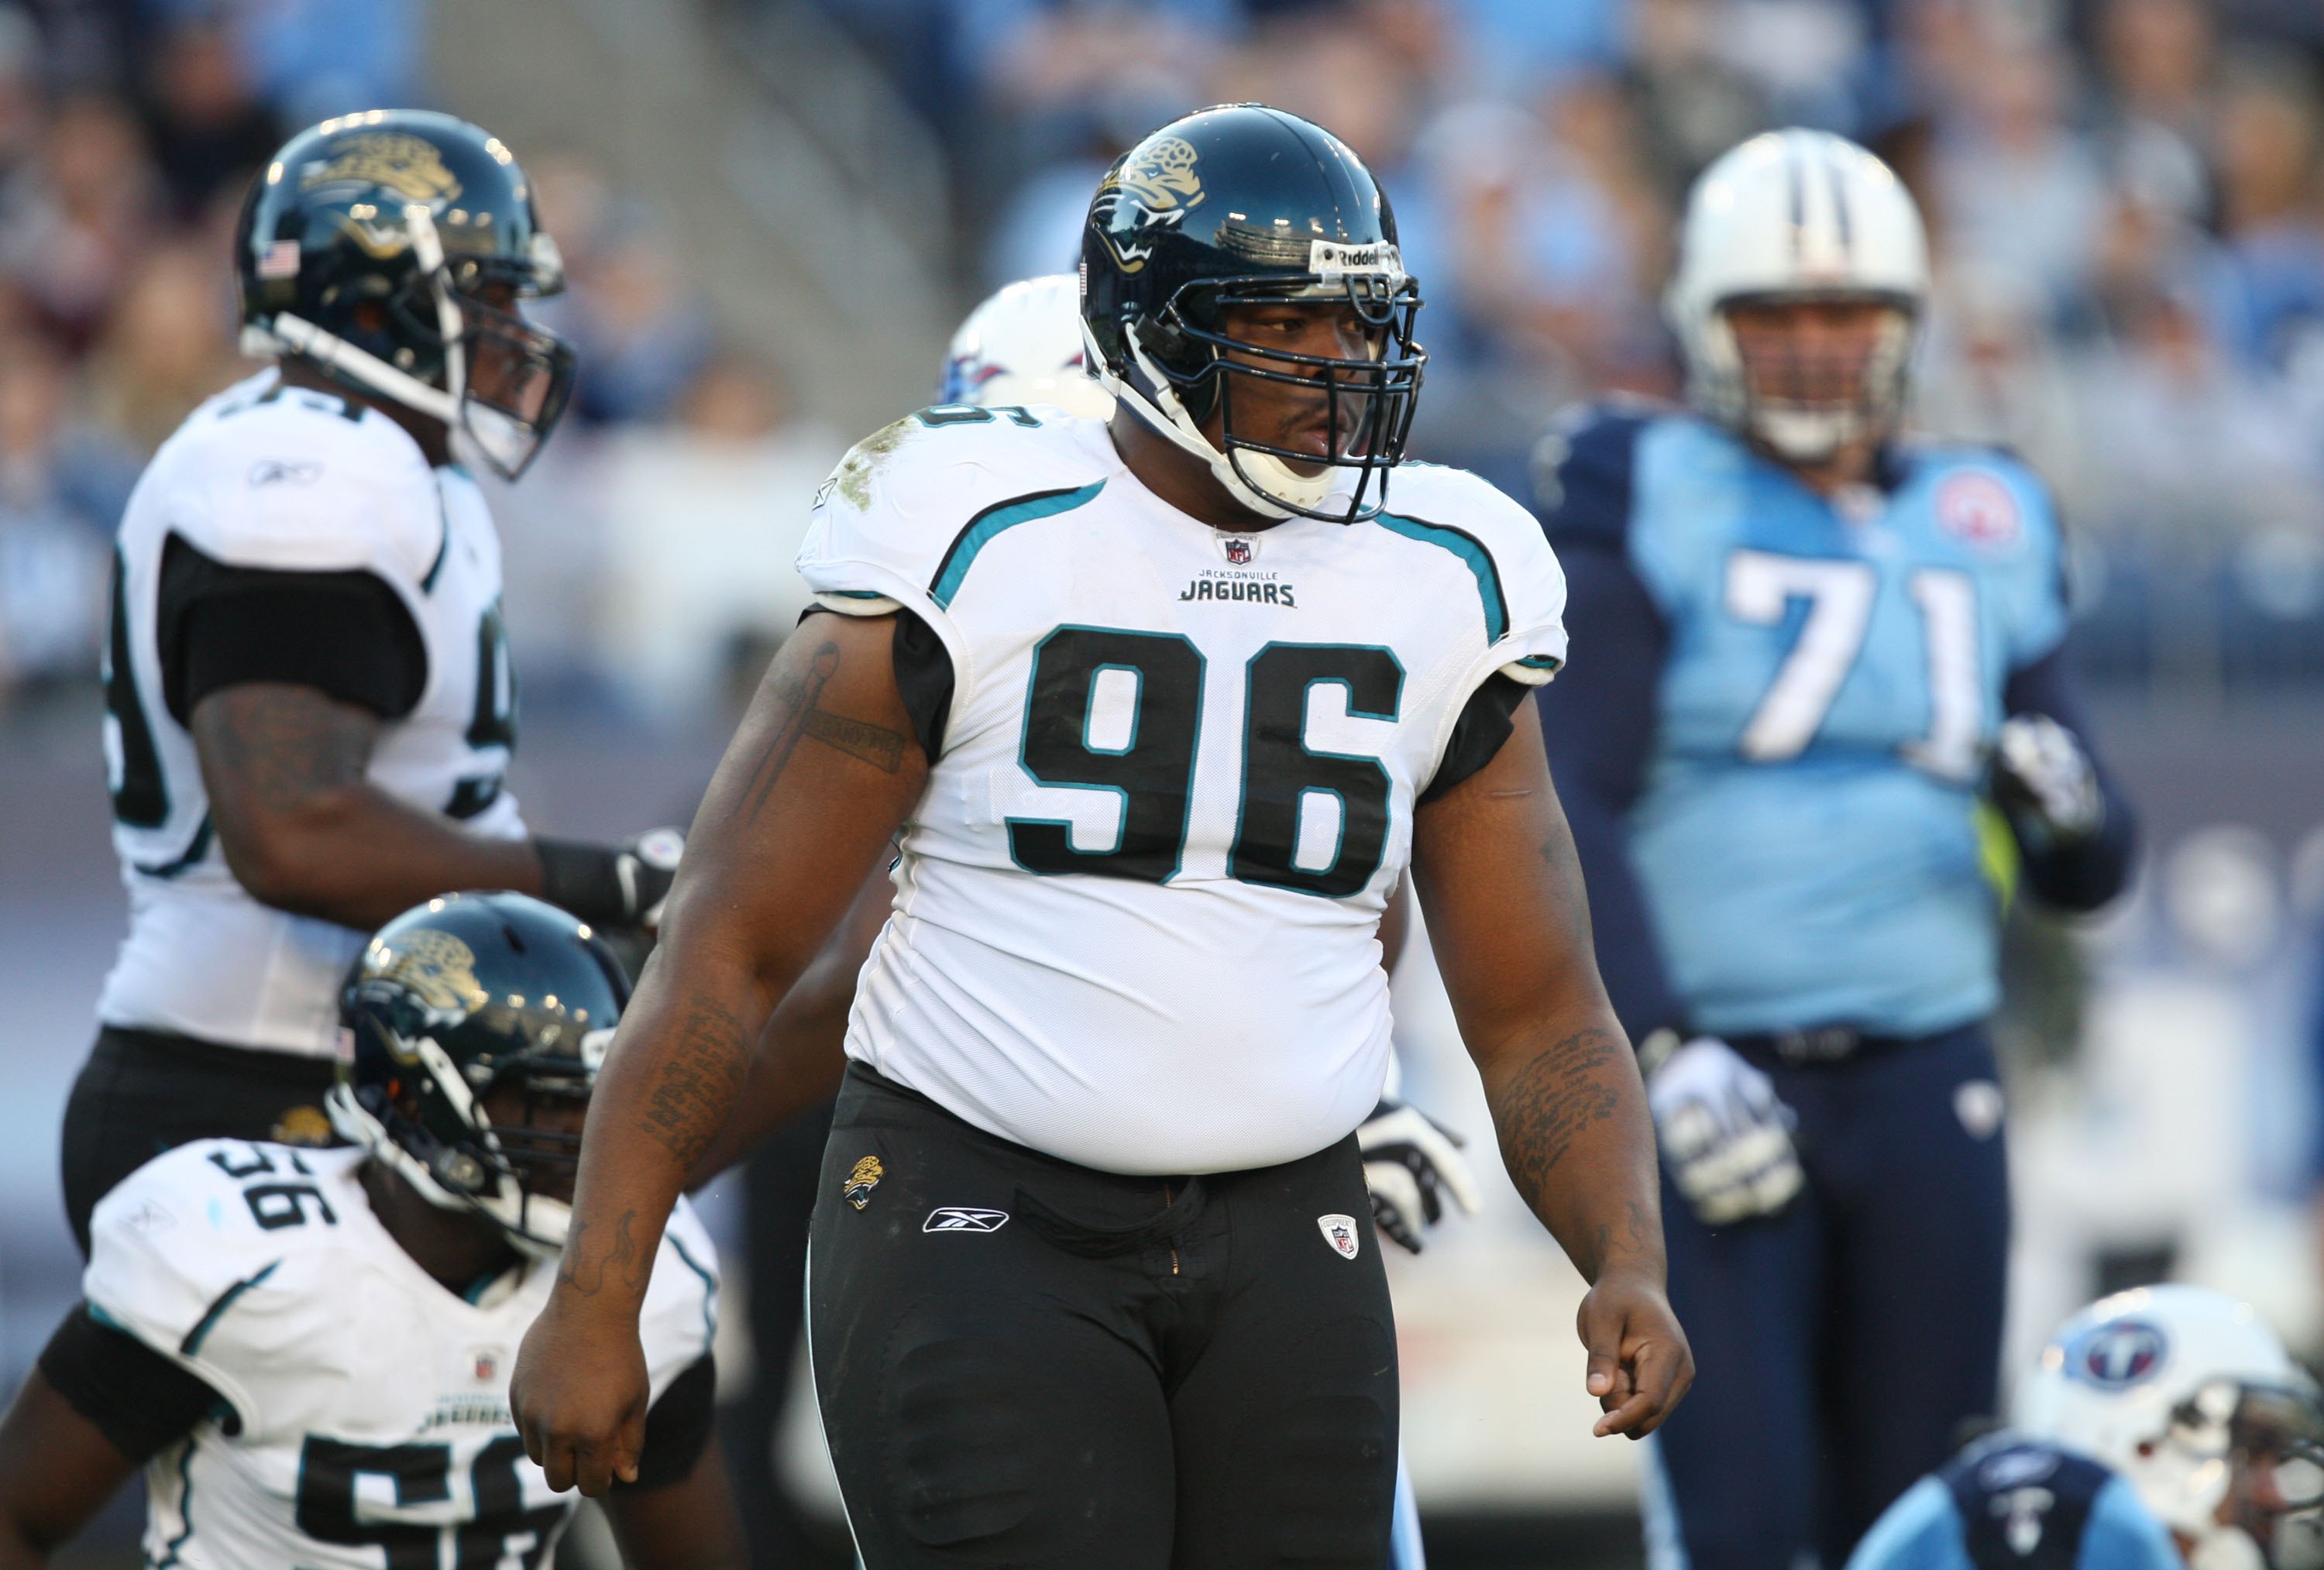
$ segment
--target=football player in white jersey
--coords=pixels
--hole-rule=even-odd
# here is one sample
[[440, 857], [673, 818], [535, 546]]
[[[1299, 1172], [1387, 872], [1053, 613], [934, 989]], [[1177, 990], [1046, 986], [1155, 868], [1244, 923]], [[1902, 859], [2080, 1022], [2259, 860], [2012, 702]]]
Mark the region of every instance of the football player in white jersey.
[[439, 114], [383, 110], [321, 123], [281, 148], [247, 198], [235, 245], [247, 347], [278, 363], [202, 405], [159, 452], [133, 494], [117, 537], [106, 668], [106, 752], [131, 927], [99, 1002], [100, 1035], [67, 1110], [62, 1151], [68, 1211], [85, 1249], [88, 1212], [103, 1191], [162, 1148], [201, 1136], [323, 1140], [338, 979], [373, 927], [429, 895], [466, 887], [535, 891], [606, 930], [648, 924], [675, 864], [678, 836], [666, 832], [620, 849], [531, 840], [503, 781], [515, 738], [516, 688], [502, 624], [500, 548], [484, 497], [454, 447], [513, 478], [558, 422], [572, 374], [570, 349], [523, 318], [519, 300], [562, 287], [555, 245], [537, 224], [530, 185], [503, 144], [479, 128]]
[[[318, 1570], [538, 1570], [549, 1565], [576, 1502], [549, 1490], [512, 1428], [506, 1391], [517, 1341], [548, 1297], [566, 1226], [582, 1115], [628, 987], [616, 960], [585, 923], [530, 896], [499, 894], [431, 900], [381, 930], [346, 981], [339, 1015], [353, 1040], [329, 1107], [352, 1148], [322, 1151], [236, 1140], [191, 1142], [150, 1161], [99, 1202], [84, 1292], [0, 1423], [0, 1565], [40, 1565], [143, 1466], [148, 1485], [147, 1563], [204, 1570], [293, 1565]], [[639, 1284], [652, 1462], [606, 1502], [628, 1563], [657, 1570], [725, 1570], [744, 1561], [712, 1427], [717, 1262], [702, 1225], [680, 1207], [656, 1247], [619, 1266]]]
[[1376, 923], [1409, 861], [1517, 1183], [1591, 1283], [1578, 1321], [1600, 1435], [1651, 1430], [1690, 1379], [1689, 1354], [1666, 1301], [1650, 1126], [1638, 1079], [1591, 959], [1586, 905], [1525, 694], [1563, 659], [1562, 577], [1528, 513], [1467, 473], [1397, 464], [1422, 365], [1390, 210], [1361, 161], [1323, 130], [1261, 106], [1233, 106], [1174, 122], [1124, 155], [1095, 197], [1084, 247], [1084, 326], [1117, 415], [1105, 426], [1046, 409], [937, 406], [859, 444], [822, 493], [800, 565], [826, 610], [779, 654], [699, 813], [663, 933], [590, 1121], [563, 1281], [526, 1340], [512, 1392], [521, 1428], [552, 1483], [595, 1492], [641, 1465], [646, 1379], [634, 1329], [639, 1284], [609, 1266], [645, 1243], [735, 1102], [753, 1037], [901, 829], [894, 906], [858, 989], [812, 1242], [809, 1316], [819, 1400], [857, 1544], [870, 1570], [925, 1564], [1379, 1565], [1388, 1553], [1397, 1418], [1394, 1332], [1353, 1132], [1379, 1098], [1390, 1032]]

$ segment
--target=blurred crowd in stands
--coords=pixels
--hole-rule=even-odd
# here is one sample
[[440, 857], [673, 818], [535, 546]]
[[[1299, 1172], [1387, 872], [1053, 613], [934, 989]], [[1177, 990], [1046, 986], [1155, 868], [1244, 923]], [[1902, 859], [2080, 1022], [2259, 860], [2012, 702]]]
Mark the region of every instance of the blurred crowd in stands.
[[[1917, 424], [1932, 434], [2010, 443], [2057, 486], [2074, 535], [2085, 661], [2102, 682], [2238, 692], [2324, 681], [2324, 8], [2298, 0], [719, 0], [721, 5], [819, 5], [927, 118], [950, 161], [959, 308], [1003, 280], [1072, 266], [1086, 199], [1107, 160], [1152, 125], [1204, 102], [1261, 97], [1331, 125], [1382, 172], [1427, 298], [1422, 335], [1433, 355], [1418, 442], [1525, 495], [1534, 440], [1563, 407], [1614, 390], [1676, 397], [1676, 362], [1657, 311], [1678, 204], [1696, 170], [1751, 131], [1793, 122], [1841, 130], [1889, 157], [1922, 198], [1940, 260], [1940, 289], [1923, 340]], [[286, 132], [341, 109], [428, 100], [423, 0], [0, 0], [0, 691], [88, 677], [99, 636], [107, 537], [143, 459], [195, 402], [238, 375], [226, 239], [247, 175]], [[782, 537], [747, 572], [697, 571], [641, 541], [613, 499], [689, 491], [693, 516], [737, 516], [827, 464], [845, 438], [809, 422], [815, 395], [724, 351], [655, 206], [558, 148], [521, 148], [571, 268], [573, 291], [540, 311], [582, 348], [575, 415], [534, 477], [503, 502], [514, 580], [540, 585], [512, 605], [534, 681], [574, 680], [684, 712], [718, 662], [657, 642], [648, 625], [697, 592], [760, 593], [781, 575]]]
[[[384, 104], [430, 103], [421, 69], [427, 16], [420, 0], [63, 0], [28, 7], [0, 0], [0, 696], [94, 682], [115, 525], [144, 460], [199, 400], [259, 368], [237, 355], [230, 235], [247, 181], [288, 134], [328, 115]], [[610, 187], [588, 161], [554, 148], [524, 152], [570, 271], [571, 289], [538, 313], [581, 346], [586, 367], [571, 412], [540, 477], [505, 498], [514, 582], [539, 582], [542, 592], [518, 595], [549, 683], [580, 667], [610, 611], [602, 587], [619, 551], [590, 528], [606, 510], [585, 507], [579, 528], [560, 518], [595, 482], [591, 459], [611, 434], [671, 427], [728, 445], [757, 443], [781, 422], [773, 381], [756, 368], [718, 357], [712, 331], [650, 206]]]

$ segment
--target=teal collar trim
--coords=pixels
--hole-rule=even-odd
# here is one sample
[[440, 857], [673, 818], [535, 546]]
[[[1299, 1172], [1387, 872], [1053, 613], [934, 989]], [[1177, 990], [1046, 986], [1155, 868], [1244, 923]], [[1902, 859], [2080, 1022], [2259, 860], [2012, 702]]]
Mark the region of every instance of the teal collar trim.
[[1079, 488], [1032, 494], [999, 503], [978, 513], [961, 531], [947, 550], [930, 585], [930, 596], [939, 608], [949, 608], [977, 555], [997, 536], [1020, 524], [1071, 511], [1093, 500], [1104, 488], [1105, 481], [1101, 480]]
[[1506, 601], [1498, 570], [1489, 553], [1473, 536], [1455, 528], [1382, 512], [1375, 521], [1397, 535], [1450, 551], [1466, 565], [1475, 578], [1482, 603], [1488, 644], [1497, 643], [1507, 634], [1508, 620]]

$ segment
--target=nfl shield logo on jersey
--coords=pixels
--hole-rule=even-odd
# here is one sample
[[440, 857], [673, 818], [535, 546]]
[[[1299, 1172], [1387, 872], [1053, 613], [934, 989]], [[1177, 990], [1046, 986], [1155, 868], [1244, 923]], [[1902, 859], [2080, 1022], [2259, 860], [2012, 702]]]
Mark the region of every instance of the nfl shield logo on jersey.
[[1351, 1261], [1357, 1258], [1360, 1247], [1360, 1238], [1353, 1217], [1348, 1215], [1334, 1214], [1318, 1217], [1318, 1225], [1326, 1242], [1345, 1259]]
[[1241, 538], [1230, 538], [1222, 543], [1226, 558], [1230, 564], [1238, 566], [1250, 565], [1255, 555], [1251, 542]]

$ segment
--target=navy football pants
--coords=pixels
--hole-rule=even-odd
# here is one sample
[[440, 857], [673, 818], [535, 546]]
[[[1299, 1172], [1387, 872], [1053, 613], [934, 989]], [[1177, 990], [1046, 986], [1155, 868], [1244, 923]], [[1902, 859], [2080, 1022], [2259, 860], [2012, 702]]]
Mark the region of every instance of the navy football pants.
[[1840, 1063], [1792, 1067], [1753, 1047], [1745, 1050], [1798, 1116], [1797, 1141], [1809, 1181], [1782, 1215], [1716, 1229], [1704, 1227], [1665, 1178], [1664, 1201], [1673, 1300], [1699, 1365], [1693, 1390], [1655, 1437], [1647, 1492], [1647, 1530], [1658, 1570], [1674, 1570], [1665, 1555], [1676, 1547], [1690, 1570], [1794, 1570], [1811, 1553], [1833, 1570], [1888, 1503], [1953, 1453], [1966, 1420], [1991, 1414], [1996, 1400], [2009, 1226], [2005, 1151], [1989, 1108], [1996, 1077], [1991, 1044], [1980, 1025], [1914, 1042], [1869, 1048]]

